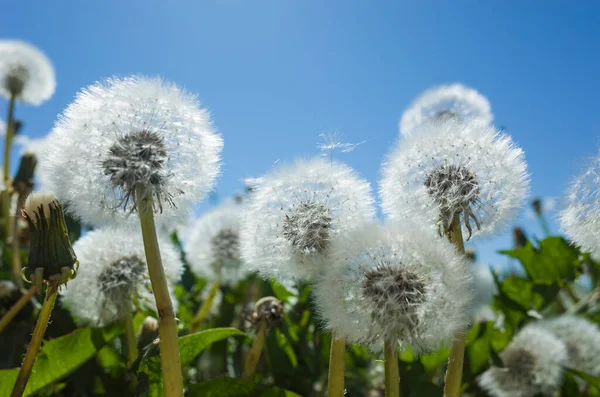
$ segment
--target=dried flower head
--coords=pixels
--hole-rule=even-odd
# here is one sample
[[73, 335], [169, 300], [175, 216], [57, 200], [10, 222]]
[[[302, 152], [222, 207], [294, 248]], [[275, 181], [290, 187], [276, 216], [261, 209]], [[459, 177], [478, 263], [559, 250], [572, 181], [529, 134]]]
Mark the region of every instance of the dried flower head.
[[567, 191], [564, 208], [559, 212], [559, 219], [562, 231], [567, 235], [569, 239], [586, 251], [589, 251], [596, 255], [600, 254], [600, 155], [592, 160], [590, 167], [581, 175], [573, 180]]
[[55, 284], [63, 284], [74, 278], [77, 273], [77, 258], [72, 248], [65, 222], [62, 206], [51, 193], [39, 192], [30, 195], [26, 200], [23, 213], [30, 229], [30, 247], [27, 267], [23, 269], [25, 277], [30, 279], [40, 291], [43, 280]]
[[451, 119], [459, 121], [470, 121], [475, 120], [480, 122], [485, 125], [490, 125], [493, 119], [490, 103], [485, 97], [475, 90], [460, 84], [454, 84], [437, 86], [427, 90], [415, 99], [404, 112], [399, 124], [400, 132], [404, 135], [411, 134], [422, 124], [433, 121], [445, 121]]
[[264, 322], [268, 330], [282, 321], [283, 317], [284, 306], [283, 302], [274, 297], [263, 297], [256, 302], [254, 310], [251, 316], [250, 321], [253, 327], [256, 327], [259, 323]]
[[471, 234], [487, 235], [502, 230], [523, 205], [528, 192], [529, 181], [523, 151], [514, 144], [510, 137], [478, 122], [462, 123], [450, 120], [445, 122], [430, 123], [420, 126], [415, 134], [403, 138], [392, 151], [383, 166], [380, 188], [383, 210], [389, 216], [395, 218], [408, 218], [427, 225], [437, 225], [439, 232], [443, 233], [448, 230], [454, 218], [459, 216], [465, 234], [470, 238]]
[[211, 280], [218, 280], [225, 285], [234, 285], [247, 275], [247, 270], [241, 259], [240, 246], [240, 220], [243, 204], [231, 200], [209, 211], [200, 218], [190, 227], [189, 234], [185, 239], [185, 246], [186, 257], [190, 264], [191, 270], [198, 276]]
[[356, 228], [364, 221], [372, 219], [375, 213], [373, 200], [369, 183], [360, 177], [349, 167], [340, 163], [327, 161], [321, 158], [297, 161], [294, 165], [281, 167], [261, 178], [249, 198], [241, 230], [242, 244], [242, 255], [249, 266], [267, 276], [272, 276], [284, 279], [293, 277], [310, 278], [323, 270], [323, 260], [327, 258], [331, 240]]
[[[455, 330], [465, 327], [468, 323], [468, 309], [472, 297], [469, 278], [464, 261], [449, 242], [435, 238], [415, 224], [393, 222], [384, 227], [377, 224], [367, 224], [344, 239], [339, 239], [334, 242], [335, 261], [315, 287], [319, 311], [326, 324], [336, 335], [348, 337], [350, 341], [365, 344], [375, 351], [381, 350], [383, 339], [398, 342], [401, 348], [411, 347], [414, 352], [432, 351], [451, 338]], [[439, 321], [441, 315], [445, 321]]]
[[536, 325], [529, 325], [522, 329], [513, 339], [510, 343], [500, 354], [504, 367], [493, 367], [484, 372], [478, 379], [479, 385], [493, 397], [533, 397], [538, 395], [551, 396], [562, 383], [563, 367], [567, 361], [567, 350], [564, 344], [551, 333]]
[[569, 315], [564, 315], [556, 318], [540, 322], [540, 325], [553, 334], [563, 342], [566, 347], [568, 355], [568, 362], [567, 366], [594, 376], [600, 376], [600, 328], [595, 324], [585, 318]]
[[215, 133], [206, 110], [200, 108], [195, 96], [162, 79], [133, 76], [123, 79], [111, 78], [82, 90], [64, 112], [45, 143], [46, 148], [40, 162], [45, 183], [60, 194], [74, 213], [91, 224], [104, 224], [122, 220], [135, 210], [137, 201], [152, 198], [156, 212], [165, 213], [158, 220], [176, 222], [187, 215], [193, 203], [201, 200], [211, 188], [220, 169], [220, 153], [223, 143], [220, 135]]
[[[156, 310], [153, 294], [147, 268], [146, 258], [141, 234], [127, 230], [108, 228], [94, 230], [81, 237], [74, 245], [83, 269], [76, 279], [62, 292], [63, 301], [80, 323], [98, 326], [109, 324], [119, 319], [124, 310], [132, 310], [134, 304], [143, 309]], [[183, 268], [179, 253], [167, 238], [160, 238], [160, 243], [163, 266], [169, 283], [176, 283], [182, 274]]]
[[48, 99], [53, 95], [56, 86], [55, 73], [52, 65], [48, 58], [37, 48], [27, 43], [16, 40], [0, 40], [0, 95], [9, 98], [14, 95], [15, 98], [34, 105], [38, 105]]

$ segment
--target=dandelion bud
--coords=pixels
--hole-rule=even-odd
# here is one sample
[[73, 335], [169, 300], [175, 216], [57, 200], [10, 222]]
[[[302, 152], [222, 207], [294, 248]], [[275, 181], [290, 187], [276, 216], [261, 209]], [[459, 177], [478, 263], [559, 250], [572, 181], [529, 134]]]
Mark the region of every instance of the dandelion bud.
[[539, 198], [535, 198], [531, 203], [532, 207], [534, 211], [537, 216], [541, 216], [543, 211], [542, 200]]
[[42, 281], [60, 284], [65, 283], [75, 277], [77, 259], [70, 242], [67, 229], [65, 224], [62, 206], [51, 193], [34, 193], [29, 196], [25, 204], [24, 215], [30, 229], [30, 237], [31, 241], [27, 269], [32, 276], [34, 284], [41, 290]]
[[20, 131], [23, 125], [23, 122], [20, 120], [16, 120], [14, 121], [13, 122], [13, 131], [14, 135], [17, 135]]
[[21, 158], [20, 164], [16, 175], [13, 180], [13, 187], [17, 193], [22, 194], [26, 193], [32, 190], [34, 185], [34, 172], [37, 165], [37, 156], [33, 153], [25, 153]]
[[155, 317], [148, 316], [144, 320], [140, 327], [138, 332], [139, 336], [138, 339], [137, 346], [140, 351], [145, 347], [152, 343], [158, 336], [158, 321]]
[[515, 227], [513, 230], [513, 235], [515, 249], [516, 248], [526, 247], [528, 240], [525, 234], [523, 229], [519, 227]]
[[285, 304], [274, 297], [265, 297], [257, 301], [255, 305], [254, 313], [252, 314], [252, 318], [254, 325], [262, 322], [266, 323], [268, 329], [282, 321], [284, 305]]

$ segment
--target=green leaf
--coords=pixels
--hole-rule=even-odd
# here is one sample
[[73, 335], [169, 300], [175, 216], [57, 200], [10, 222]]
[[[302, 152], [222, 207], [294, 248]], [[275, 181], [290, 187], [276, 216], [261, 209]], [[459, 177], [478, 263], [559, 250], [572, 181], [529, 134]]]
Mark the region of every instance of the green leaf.
[[260, 394], [260, 397], [301, 397], [300, 395], [290, 391], [275, 387], [273, 387]]
[[[100, 329], [80, 328], [69, 334], [52, 340], [44, 344], [38, 355], [25, 391], [24, 395], [29, 396], [52, 384], [64, 378], [97, 354], [106, 344], [122, 332], [121, 327], [115, 325]], [[18, 369], [0, 370], [0, 396], [9, 396], [19, 373]]]
[[295, 353], [293, 347], [284, 334], [277, 328], [275, 328], [275, 335], [278, 345], [284, 352], [289, 359], [292, 367], [296, 368], [298, 364], [298, 361]]
[[212, 344], [216, 342], [227, 338], [231, 336], [244, 336], [245, 333], [235, 328], [215, 328], [180, 337], [178, 340], [182, 367], [188, 365], [195, 357]]
[[241, 397], [256, 396], [256, 392], [257, 384], [233, 378], [221, 378], [214, 380], [200, 383], [189, 387], [188, 396], [191, 397]]
[[583, 372], [572, 368], [565, 368], [565, 371], [576, 376], [580, 378], [590, 385], [590, 386], [594, 386], [596, 388], [600, 388], [600, 377], [597, 377]]
[[284, 286], [279, 283], [274, 279], [270, 279], [270, 285], [276, 298], [284, 302], [288, 302], [288, 298], [295, 297], [295, 294], [286, 289]]
[[541, 241], [536, 249], [530, 242], [524, 247], [508, 250], [500, 251], [500, 252], [519, 260], [530, 278], [535, 282], [548, 284], [559, 283], [566, 281], [573, 281], [576, 276], [576, 271], [578, 267], [578, 260], [579, 254], [577, 249], [572, 246], [564, 239], [560, 237], [548, 237]]

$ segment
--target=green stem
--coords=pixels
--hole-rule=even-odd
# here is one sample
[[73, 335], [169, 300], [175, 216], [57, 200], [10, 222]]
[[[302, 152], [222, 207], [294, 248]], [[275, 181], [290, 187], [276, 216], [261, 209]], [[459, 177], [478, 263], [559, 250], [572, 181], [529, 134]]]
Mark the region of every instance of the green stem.
[[[12, 191], [9, 173], [10, 163], [10, 154], [14, 132], [14, 110], [16, 98], [15, 94], [11, 94], [9, 102], [8, 115], [6, 127], [4, 155], [4, 159], [3, 178], [5, 190], [2, 193], [2, 219], [4, 220], [5, 242], [10, 240], [11, 225], [10, 218], [10, 211], [11, 195]], [[20, 276], [16, 278], [18, 285], [22, 285], [19, 282]]]
[[190, 332], [192, 333], [196, 332], [208, 314], [212, 306], [213, 301], [216, 296], [220, 286], [219, 280], [217, 280], [212, 285], [208, 295], [191, 324], [190, 328]]
[[19, 298], [19, 299], [0, 320], [0, 335], [3, 331], [16, 315], [31, 299], [37, 292], [37, 287], [32, 287], [27, 291], [28, 292]]
[[[183, 384], [176, 319], [168, 288], [167, 280], [162, 263], [154, 219], [152, 197], [149, 196], [141, 200], [137, 200], [137, 204], [148, 268], [157, 308], [159, 320], [160, 354], [163, 379], [163, 388], [165, 397], [183, 397]], [[142, 189], [138, 189], [137, 197], [145, 197]]]
[[42, 308], [39, 314], [37, 322], [24, 359], [15, 384], [10, 397], [18, 397], [22, 396], [33, 368], [34, 364], [42, 342], [42, 340], [48, 325], [57, 295], [58, 289], [58, 285], [50, 284], [47, 288], [46, 294]]
[[243, 376], [243, 380], [251, 381], [253, 378], [261, 356], [268, 330], [267, 322], [261, 321], [258, 327], [255, 338], [249, 351], [246, 359]]
[[398, 357], [396, 344], [391, 341], [385, 341], [384, 346], [384, 356], [385, 364], [384, 362], [385, 376], [385, 397], [400, 397], [400, 379], [398, 363]]
[[[464, 358], [464, 354], [466, 342], [466, 334], [465, 330], [456, 330], [450, 353], [447, 370], [445, 377], [444, 397], [458, 397], [462, 381], [462, 377]], [[460, 220], [459, 215], [456, 215], [452, 221], [451, 226], [445, 235], [451, 243], [453, 243], [459, 252], [464, 255], [465, 251]]]
[[344, 397], [344, 374], [345, 368], [346, 338], [339, 338], [339, 339], [332, 335], [332, 338], [330, 352], [329, 369], [328, 384], [328, 390], [327, 397]]
[[126, 342], [127, 348], [128, 366], [129, 368], [138, 357], [137, 342], [134, 327], [133, 320], [133, 316], [131, 311], [129, 308], [124, 311], [122, 319], [125, 332]]
[[549, 227], [545, 218], [542, 213], [539, 216], [538, 214], [538, 218], [542, 228], [546, 236], [547, 237], [551, 235], [551, 233]]
[[17, 285], [21, 288], [23, 287], [23, 280], [21, 276], [21, 271], [22, 263], [21, 265], [20, 246], [20, 240], [18, 234], [18, 221], [20, 217], [21, 211], [26, 199], [27, 194], [19, 194], [17, 201], [17, 207], [15, 211], [15, 215], [12, 221], [12, 244], [11, 242], [12, 250], [13, 277], [16, 281]]

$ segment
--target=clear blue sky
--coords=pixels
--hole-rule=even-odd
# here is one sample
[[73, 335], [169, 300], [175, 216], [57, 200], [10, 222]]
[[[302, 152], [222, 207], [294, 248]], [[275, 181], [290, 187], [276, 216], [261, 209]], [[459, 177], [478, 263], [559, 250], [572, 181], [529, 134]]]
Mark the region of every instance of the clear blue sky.
[[[526, 153], [532, 175], [533, 194], [560, 198], [569, 178], [583, 166], [585, 157], [596, 154], [600, 127], [600, 1], [416, 1], [286, 0], [258, 1], [226, 0], [188, 1], [79, 1], [13, 1], [4, 3], [0, 37], [24, 39], [40, 47], [54, 61], [58, 85], [54, 98], [39, 107], [19, 106], [16, 115], [27, 123], [22, 133], [34, 137], [49, 132], [57, 116], [80, 88], [106, 76], [139, 73], [163, 76], [197, 93], [203, 105], [211, 110], [215, 123], [225, 138], [224, 167], [217, 189], [221, 198], [242, 189], [242, 178], [264, 174], [276, 161], [317, 154], [318, 134], [335, 131], [342, 133], [347, 142], [368, 141], [349, 154], [335, 154], [337, 158], [350, 164], [376, 186], [381, 160], [398, 135], [397, 122], [405, 106], [424, 89], [440, 83], [461, 82], [477, 89], [490, 99], [497, 123], [507, 128]], [[506, 259], [493, 253], [512, 244], [508, 234], [476, 243], [483, 260], [493, 263], [507, 263]], [[524, 215], [518, 222], [537, 235], [542, 234], [534, 221]], [[0, 99], [0, 110], [7, 104]]]

